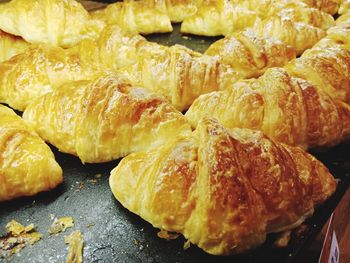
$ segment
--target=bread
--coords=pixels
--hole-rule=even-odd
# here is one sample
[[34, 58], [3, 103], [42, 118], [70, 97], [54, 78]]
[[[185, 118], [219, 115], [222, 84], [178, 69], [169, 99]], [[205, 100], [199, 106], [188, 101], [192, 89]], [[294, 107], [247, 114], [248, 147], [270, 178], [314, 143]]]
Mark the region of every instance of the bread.
[[195, 98], [202, 94], [217, 90], [223, 89], [232, 83], [236, 81], [239, 77], [238, 73], [228, 66], [220, 63], [219, 59], [213, 57], [200, 54], [180, 45], [168, 47], [147, 41], [146, 39], [138, 35], [132, 35], [122, 30], [117, 26], [111, 26], [104, 29], [99, 39], [95, 41], [85, 41], [76, 47], [76, 52], [92, 63], [99, 61], [101, 67], [111, 69], [125, 75], [134, 85], [139, 85], [153, 92], [163, 96], [180, 111], [187, 109], [191, 104]]
[[242, 1], [237, 1], [221, 0], [219, 1], [207, 0], [198, 8], [198, 12], [194, 15], [184, 20], [181, 27], [181, 32], [199, 35], [213, 36], [220, 35], [227, 35], [242, 29], [248, 28], [256, 24], [260, 24], [264, 19], [277, 16], [285, 19], [289, 19], [295, 22], [300, 22], [320, 28], [325, 30], [334, 25], [334, 20], [332, 16], [326, 13], [320, 11], [314, 8], [311, 8], [301, 2], [289, 1], [258, 1], [254, 0]]
[[170, 32], [173, 30], [170, 19], [168, 15], [165, 0], [158, 1], [152, 0], [141, 1], [129, 0], [127, 1], [119, 2], [108, 5], [105, 9], [93, 11], [91, 14], [94, 19], [100, 20], [108, 24], [115, 24], [128, 31], [134, 34], [142, 33], [140, 34], [163, 33]]
[[291, 145], [299, 146], [304, 148], [332, 146], [342, 141], [350, 139], [350, 106], [338, 100], [333, 99], [319, 88], [304, 80], [290, 76], [284, 68], [274, 68], [266, 71], [264, 75], [257, 79], [244, 81], [234, 84], [232, 88], [227, 90], [203, 95], [196, 99], [185, 115], [193, 127], [197, 126], [202, 117], [216, 117], [226, 128], [247, 128], [259, 130], [278, 141]]
[[313, 48], [304, 52], [302, 56], [286, 65], [286, 69], [293, 75], [307, 80], [325, 91], [333, 98], [341, 100], [350, 103], [350, 45], [346, 48], [343, 46], [335, 44], [326, 48]]
[[242, 78], [248, 78], [257, 77], [263, 74], [267, 68], [283, 66], [288, 62], [296, 57], [296, 52], [291, 46], [272, 38], [263, 38], [258, 36], [250, 30], [235, 33], [217, 41], [211, 45], [205, 53], [206, 54], [212, 56], [217, 56], [222, 64], [227, 64], [238, 72]]
[[161, 97], [156, 96], [143, 89], [131, 85], [116, 76], [108, 75], [100, 77], [93, 81], [82, 81], [67, 83], [50, 93], [46, 94], [35, 100], [24, 111], [23, 118], [31, 124], [42, 138], [55, 146], [61, 151], [78, 156], [84, 163], [96, 163], [114, 160], [133, 152], [145, 150], [161, 145], [166, 141], [171, 140], [177, 135], [186, 135], [191, 131], [190, 126], [183, 115], [178, 112]]
[[92, 20], [87, 12], [82, 5], [74, 0], [12, 0], [11, 2], [0, 4], [0, 29], [8, 33], [23, 37], [28, 43], [46, 43], [57, 46], [68, 47], [75, 45], [83, 39], [96, 37], [105, 24], [98, 21]]
[[0, 63], [10, 58], [19, 53], [21, 53], [27, 49], [27, 48], [31, 45], [22, 39], [22, 38], [11, 35], [4, 32], [0, 30]]
[[50, 149], [26, 123], [10, 109], [0, 104], [0, 145], [1, 149], [0, 168], [0, 202], [24, 196], [31, 196], [43, 191], [48, 191], [54, 188], [63, 181], [62, 172], [61, 168], [56, 162], [53, 154]]
[[273, 38], [278, 39], [287, 44], [292, 46], [296, 51], [298, 55], [302, 54], [305, 50], [310, 48], [326, 35], [326, 31], [316, 27], [302, 23], [293, 21], [289, 18], [285, 18], [278, 16], [274, 16], [266, 19], [261, 22], [254, 25], [253, 30], [256, 34], [262, 37], [269, 37]]
[[26, 108], [26, 106], [36, 98], [51, 91], [65, 82], [75, 80], [90, 79], [100, 74], [98, 67], [91, 63], [85, 65], [78, 55], [70, 52], [61, 48], [44, 45], [29, 47], [25, 52], [11, 58], [11, 59], [0, 64], [0, 102], [9, 104], [13, 108], [22, 111]]
[[310, 155], [297, 148], [278, 143], [260, 132], [244, 129], [227, 130], [215, 121], [205, 119], [200, 122], [196, 131], [189, 135], [150, 151], [132, 154], [123, 159], [111, 173], [110, 186], [114, 195], [124, 207], [151, 223], [154, 227], [183, 234], [191, 243], [195, 244], [208, 253], [216, 255], [226, 255], [246, 252], [262, 244], [265, 240], [268, 233], [285, 231], [296, 227], [312, 214], [315, 207], [323, 202], [335, 191], [336, 182], [325, 166]]

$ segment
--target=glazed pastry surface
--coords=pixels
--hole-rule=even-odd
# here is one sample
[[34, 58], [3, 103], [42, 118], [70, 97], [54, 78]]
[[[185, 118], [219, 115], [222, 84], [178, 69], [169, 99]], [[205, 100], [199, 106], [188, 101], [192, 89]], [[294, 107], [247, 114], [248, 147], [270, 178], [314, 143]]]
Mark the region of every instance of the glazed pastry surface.
[[291, 145], [299, 146], [303, 148], [331, 146], [350, 139], [350, 106], [339, 100], [333, 99], [321, 89], [302, 79], [290, 76], [285, 69], [279, 68], [268, 69], [259, 79], [238, 82], [227, 90], [203, 95], [196, 99], [185, 115], [193, 127], [197, 126], [202, 117], [215, 117], [226, 127], [231, 128], [247, 128], [259, 130], [278, 141]]
[[4, 61], [9, 59], [15, 55], [23, 52], [31, 45], [25, 41], [21, 38], [16, 36], [11, 35], [0, 30], [0, 63]]
[[30, 127], [12, 110], [0, 104], [0, 146], [1, 150], [0, 159], [0, 202], [24, 196], [31, 196], [43, 191], [48, 191], [53, 189], [63, 181], [62, 172], [61, 168], [56, 162], [53, 154], [50, 149]]
[[335, 191], [336, 185], [335, 180], [324, 165], [298, 147], [292, 147], [278, 143], [259, 132], [245, 129], [235, 129], [227, 130], [214, 120], [205, 119], [200, 122], [196, 131], [154, 150], [132, 154], [123, 159], [111, 173], [110, 186], [114, 195], [125, 208], [137, 214], [157, 228], [182, 233], [191, 243], [195, 244], [208, 253], [216, 255], [226, 255], [246, 252], [262, 244], [268, 233], [284, 231], [296, 227], [312, 214], [315, 207], [323, 202]]
[[0, 4], [0, 29], [8, 33], [23, 37], [28, 43], [45, 43], [62, 47], [69, 47], [75, 45], [83, 39], [96, 37], [100, 31], [104, 27], [104, 23], [91, 19], [88, 13], [81, 4], [74, 0], [13, 0], [9, 2]]
[[92, 163], [106, 162], [123, 157], [130, 153], [149, 149], [161, 145], [167, 140], [171, 140], [178, 135], [185, 135], [191, 131], [190, 126], [183, 115], [166, 102], [162, 97], [156, 96], [146, 90], [131, 85], [114, 75], [101, 76], [93, 81], [80, 81], [67, 83], [53, 91], [38, 98], [29, 105], [23, 114], [23, 118], [31, 124], [42, 138], [55, 146], [61, 151], [78, 156], [83, 162]]

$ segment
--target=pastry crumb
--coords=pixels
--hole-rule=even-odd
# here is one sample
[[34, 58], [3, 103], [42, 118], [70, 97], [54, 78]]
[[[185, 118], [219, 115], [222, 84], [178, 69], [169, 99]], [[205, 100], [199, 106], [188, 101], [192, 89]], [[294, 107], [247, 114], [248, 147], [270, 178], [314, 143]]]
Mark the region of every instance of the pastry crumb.
[[6, 226], [7, 233], [4, 236], [0, 237], [0, 258], [10, 257], [12, 255], [18, 253], [22, 249], [28, 244], [33, 245], [41, 239], [42, 235], [35, 230], [34, 224], [30, 224], [26, 227], [14, 220], [11, 220]]
[[76, 230], [69, 235], [65, 237], [65, 243], [68, 244], [68, 255], [66, 261], [68, 263], [82, 263], [83, 261], [83, 244], [84, 242], [82, 233], [78, 230]]
[[274, 243], [274, 247], [278, 248], [282, 248], [287, 247], [291, 238], [291, 231], [286, 231], [281, 233], [280, 233]]
[[186, 250], [189, 248], [190, 248], [191, 243], [188, 239], [185, 243], [184, 241], [183, 249]]
[[55, 234], [57, 234], [61, 232], [64, 232], [66, 229], [74, 226], [74, 221], [72, 217], [65, 217], [59, 218], [59, 219], [55, 217], [53, 222], [49, 228], [48, 231], [50, 234], [50, 235]]

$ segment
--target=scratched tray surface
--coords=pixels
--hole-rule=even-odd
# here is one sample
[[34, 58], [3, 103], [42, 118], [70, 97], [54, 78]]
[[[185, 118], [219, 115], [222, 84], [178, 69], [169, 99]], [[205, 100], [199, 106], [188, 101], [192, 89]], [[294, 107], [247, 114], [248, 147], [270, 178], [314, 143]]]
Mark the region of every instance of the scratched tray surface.
[[[317, 210], [313, 217], [306, 222], [308, 229], [302, 236], [293, 237], [288, 247], [283, 249], [275, 249], [272, 245], [274, 237], [270, 236], [265, 244], [250, 254], [227, 257], [216, 257], [208, 255], [193, 245], [188, 250], [183, 250], [184, 238], [180, 237], [175, 240], [168, 241], [157, 237], [158, 230], [153, 228], [150, 224], [128, 211], [113, 197], [108, 184], [108, 176], [111, 170], [117, 165], [118, 161], [104, 164], [88, 165], [82, 165], [78, 158], [61, 153], [53, 149], [57, 160], [64, 170], [64, 183], [52, 192], [40, 194], [34, 197], [23, 198], [0, 204], [0, 235], [4, 234], [6, 223], [13, 219], [25, 225], [34, 223], [38, 231], [43, 234], [43, 239], [34, 245], [24, 248], [20, 253], [13, 256], [11, 262], [64, 262], [67, 254], [67, 248], [64, 242], [64, 236], [77, 229], [81, 230], [84, 236], [84, 262], [192, 262], [243, 262], [247, 263], [260, 262], [298, 262], [298, 256], [320, 230], [337, 204], [349, 185], [350, 171], [350, 144], [343, 144], [326, 151], [315, 154], [333, 173], [339, 180], [337, 191], [328, 201]], [[155, 35], [147, 37], [149, 40], [168, 45], [179, 43], [202, 52], [215, 40], [211, 38], [187, 37], [183, 38], [179, 32], [179, 27], [175, 25], [175, 31], [171, 34]], [[49, 236], [47, 230], [52, 222], [50, 218], [51, 213], [57, 217], [70, 216], [75, 219], [75, 226], [56, 236]], [[96, 179], [95, 174], [103, 174], [100, 178]], [[0, 263], [8, 260], [0, 257]]]

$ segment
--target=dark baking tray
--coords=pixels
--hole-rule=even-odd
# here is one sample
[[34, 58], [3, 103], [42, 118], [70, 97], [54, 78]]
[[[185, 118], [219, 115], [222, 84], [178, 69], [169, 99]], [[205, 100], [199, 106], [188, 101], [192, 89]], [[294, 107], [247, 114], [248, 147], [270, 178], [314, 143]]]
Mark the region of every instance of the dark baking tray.
[[[25, 225], [33, 223], [43, 235], [43, 239], [31, 247], [27, 247], [18, 254], [12, 257], [12, 262], [64, 262], [67, 254], [67, 249], [64, 243], [64, 236], [76, 229], [81, 230], [84, 235], [84, 258], [85, 262], [199, 262], [268, 262], [272, 263], [293, 262], [299, 262], [298, 257], [303, 254], [303, 249], [310, 243], [320, 230], [349, 186], [350, 178], [350, 153], [349, 144], [343, 144], [326, 151], [315, 153], [316, 157], [323, 161], [339, 180], [337, 191], [327, 202], [317, 209], [313, 217], [305, 222], [309, 229], [301, 236], [293, 237], [287, 248], [277, 249], [272, 246], [274, 236], [270, 236], [265, 244], [250, 254], [227, 257], [218, 257], [210, 256], [193, 245], [188, 250], [183, 249], [184, 240], [181, 236], [177, 240], [168, 241], [157, 237], [158, 230], [154, 229], [151, 225], [122, 207], [120, 203], [113, 197], [108, 184], [108, 176], [111, 170], [117, 165], [118, 161], [104, 164], [88, 165], [82, 165], [78, 158], [61, 153], [53, 149], [57, 160], [63, 169], [65, 179], [64, 183], [52, 192], [40, 194], [30, 198], [23, 198], [0, 204], [0, 234], [4, 234], [6, 223], [14, 219]], [[175, 26], [174, 32], [170, 34], [157, 35], [149, 36], [147, 39], [168, 45], [179, 43], [202, 52], [216, 39], [189, 36], [184, 38], [179, 32], [179, 26]], [[56, 236], [49, 236], [47, 230], [51, 223], [50, 214], [54, 214], [58, 217], [69, 216], [75, 218], [75, 227], [68, 230]], [[104, 175], [95, 182], [95, 174]], [[0, 257], [0, 261], [6, 262], [8, 260]], [[309, 262], [313, 262], [310, 258]]]

